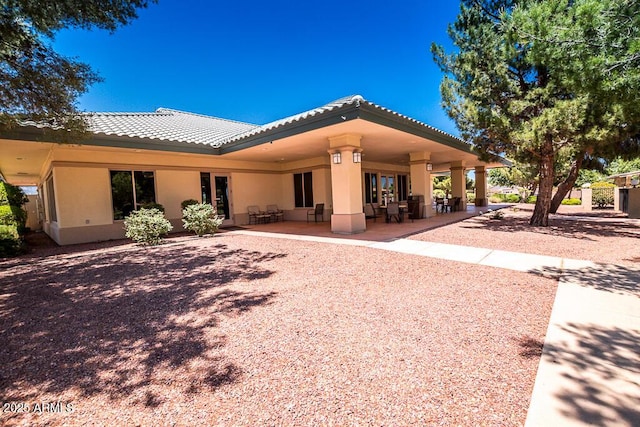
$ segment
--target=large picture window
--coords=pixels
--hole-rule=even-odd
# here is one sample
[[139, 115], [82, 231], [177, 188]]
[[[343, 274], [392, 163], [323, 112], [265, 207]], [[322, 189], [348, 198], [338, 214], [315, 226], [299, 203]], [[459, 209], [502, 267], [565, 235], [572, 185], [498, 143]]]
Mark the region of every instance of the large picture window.
[[304, 173], [300, 173], [294, 174], [294, 183], [295, 203], [295, 207], [313, 207], [313, 195], [312, 172], [306, 172]]
[[110, 171], [114, 220], [122, 220], [134, 210], [139, 209], [142, 205], [155, 202], [155, 186], [154, 173], [150, 171]]

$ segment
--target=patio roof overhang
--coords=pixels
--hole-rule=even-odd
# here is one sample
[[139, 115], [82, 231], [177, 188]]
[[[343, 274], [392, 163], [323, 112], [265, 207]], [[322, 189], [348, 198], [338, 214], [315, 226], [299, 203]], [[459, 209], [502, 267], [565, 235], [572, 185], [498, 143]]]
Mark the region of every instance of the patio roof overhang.
[[[482, 162], [471, 145], [455, 137], [430, 126], [367, 101], [358, 95], [341, 99], [325, 106], [261, 126], [255, 126], [249, 131], [216, 144], [179, 141], [168, 138], [148, 138], [123, 134], [95, 133], [90, 139], [82, 141], [81, 145], [103, 147], [107, 151], [121, 149], [145, 150], [218, 156], [225, 159], [269, 163], [287, 163], [311, 158], [328, 157], [329, 138], [345, 134], [356, 134], [361, 136], [361, 147], [363, 151], [363, 162], [409, 165], [409, 153], [429, 152], [434, 173], [448, 171], [452, 162], [462, 162], [468, 168], [483, 166], [489, 168], [511, 165], [505, 158], [495, 162]], [[8, 182], [18, 185], [29, 185], [38, 183], [44, 172], [42, 168], [57, 143], [48, 141], [46, 132], [40, 127], [31, 125], [22, 127], [1, 139], [0, 172]]]
[[366, 101], [359, 97], [353, 97], [350, 102], [346, 102], [336, 108], [323, 110], [311, 116], [298, 115], [261, 127], [220, 146], [217, 152], [225, 158], [244, 160], [270, 162], [288, 162], [327, 155], [329, 137], [345, 134], [361, 135], [361, 147], [363, 151], [363, 161], [370, 162], [409, 165], [409, 153], [429, 151], [434, 172], [448, 171], [452, 162], [463, 162], [468, 169], [478, 166], [497, 167], [509, 166], [510, 162], [504, 159], [494, 162], [481, 161], [478, 154], [472, 146], [453, 136], [427, 125]]

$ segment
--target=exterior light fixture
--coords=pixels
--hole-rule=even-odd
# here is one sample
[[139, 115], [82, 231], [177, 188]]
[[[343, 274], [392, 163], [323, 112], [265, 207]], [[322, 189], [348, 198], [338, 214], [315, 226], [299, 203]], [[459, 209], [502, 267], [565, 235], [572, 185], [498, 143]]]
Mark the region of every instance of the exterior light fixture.
[[354, 151], [353, 154], [353, 163], [361, 163], [362, 159], [362, 154], [363, 153]]
[[433, 169], [433, 165], [431, 163], [427, 163], [426, 167], [427, 169], [427, 171], [432, 171]]
[[340, 152], [336, 152], [332, 154], [332, 159], [334, 164], [340, 164], [342, 161], [341, 157], [341, 153]]

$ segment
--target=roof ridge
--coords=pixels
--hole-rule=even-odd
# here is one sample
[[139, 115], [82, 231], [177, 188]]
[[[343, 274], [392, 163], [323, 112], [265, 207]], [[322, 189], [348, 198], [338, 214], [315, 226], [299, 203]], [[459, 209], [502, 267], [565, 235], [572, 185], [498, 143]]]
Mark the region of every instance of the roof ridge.
[[233, 123], [256, 126], [256, 127], [261, 126], [255, 124], [241, 121], [214, 116], [197, 113], [190, 112], [174, 109], [163, 107], [159, 107], [156, 109], [156, 113], [164, 114], [162, 113], [170, 114], [174, 114], [174, 113], [187, 115], [204, 118], [211, 119], [219, 120], [228, 122]]

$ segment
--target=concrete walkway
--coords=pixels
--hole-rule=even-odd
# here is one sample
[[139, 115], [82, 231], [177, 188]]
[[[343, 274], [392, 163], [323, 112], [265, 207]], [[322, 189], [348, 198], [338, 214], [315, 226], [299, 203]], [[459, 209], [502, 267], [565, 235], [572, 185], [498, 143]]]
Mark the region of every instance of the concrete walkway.
[[559, 282], [528, 413], [525, 427], [552, 426], [640, 426], [640, 270], [622, 266], [597, 264], [591, 261], [562, 258], [481, 248], [411, 240], [401, 238], [387, 241], [352, 240], [340, 238], [242, 230], [231, 233], [347, 245], [361, 246], [409, 254], [547, 275], [558, 278]]

